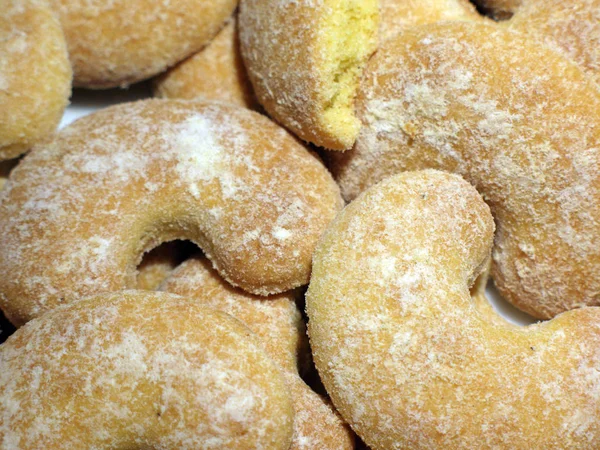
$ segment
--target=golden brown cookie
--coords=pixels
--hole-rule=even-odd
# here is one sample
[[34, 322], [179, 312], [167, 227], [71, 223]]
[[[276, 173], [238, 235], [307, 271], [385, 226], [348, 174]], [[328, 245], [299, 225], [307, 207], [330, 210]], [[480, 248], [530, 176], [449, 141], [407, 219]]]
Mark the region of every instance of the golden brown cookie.
[[364, 65], [369, 57], [376, 50], [379, 20], [378, 13], [379, 5], [377, 0], [301, 0], [292, 2], [276, 0], [245, 0], [241, 2], [239, 17], [241, 49], [248, 73], [259, 102], [272, 117], [304, 140], [329, 149], [344, 150], [351, 148], [359, 131], [360, 123], [355, 116], [353, 106], [354, 97]]
[[390, 175], [404, 171], [433, 168], [459, 173], [476, 186], [491, 207], [498, 226], [493, 257], [492, 275], [501, 294], [514, 305], [537, 318], [550, 318], [563, 311], [586, 305], [600, 305], [600, 249], [597, 244], [600, 233], [600, 90], [577, 65], [553, 51], [504, 28], [474, 23], [436, 23], [408, 29], [387, 42], [369, 62], [357, 101], [357, 112], [363, 123], [361, 134], [353, 151], [342, 154], [332, 153], [332, 169], [346, 199], [351, 200], [368, 187]]
[[310, 273], [312, 252], [320, 235], [342, 205], [338, 187], [321, 161], [288, 133], [265, 117], [246, 109], [224, 104], [175, 100], [147, 100], [107, 108], [79, 120], [61, 131], [50, 144], [36, 148], [14, 171], [0, 201], [0, 306], [12, 322], [19, 325], [63, 303], [100, 292], [115, 291], [136, 286], [136, 269], [145, 252], [165, 242], [180, 239], [195, 242], [229, 282], [251, 292], [262, 294], [282, 292], [307, 283]]
[[101, 89], [128, 85], [154, 76], [198, 51], [213, 38], [236, 7], [238, 0], [213, 0], [209, 1], [187, 0], [170, 1], [154, 0], [50, 0], [57, 12], [64, 30], [74, 71], [74, 86]]
[[292, 438], [293, 410], [283, 377], [253, 334], [238, 321], [221, 312], [199, 306], [196, 302], [170, 294], [138, 291], [128, 291], [86, 299], [48, 313], [19, 330], [0, 347], [0, 441], [5, 449], [100, 448], [253, 449], [262, 448], [288, 450]]
[[333, 410], [329, 403], [310, 389], [301, 379], [298, 372], [299, 360], [307, 347], [304, 323], [296, 305], [293, 292], [269, 298], [252, 296], [230, 286], [212, 268], [209, 261], [203, 258], [193, 258], [180, 265], [163, 284], [161, 290], [184, 296], [193, 299], [200, 305], [220, 310], [231, 315], [241, 321], [259, 336], [267, 352], [283, 371], [292, 399], [295, 411], [294, 428], [294, 437], [290, 450], [335, 450], [352, 449], [354, 440], [350, 431], [340, 418]]
[[484, 267], [492, 246], [494, 222], [489, 209], [473, 187], [455, 175], [434, 171], [404, 173], [387, 179], [366, 191], [337, 216], [320, 241], [314, 257], [314, 267], [307, 298], [308, 325], [314, 359], [322, 379], [337, 409], [372, 449], [588, 449], [600, 447], [600, 376], [600, 308], [586, 308], [565, 313], [548, 322], [521, 328], [495, 324], [479, 313], [470, 296], [469, 286]]
[[71, 92], [71, 73], [64, 36], [59, 23], [45, 0], [6, 0], [1, 3], [2, 11], [0, 18], [0, 161], [16, 158], [30, 149], [33, 145], [46, 139], [54, 132], [60, 121]]
[[166, 72], [154, 81], [154, 96], [162, 98], [203, 99], [226, 102], [256, 110], [257, 103], [241, 57], [235, 19], [231, 20], [207, 46], [197, 53]]

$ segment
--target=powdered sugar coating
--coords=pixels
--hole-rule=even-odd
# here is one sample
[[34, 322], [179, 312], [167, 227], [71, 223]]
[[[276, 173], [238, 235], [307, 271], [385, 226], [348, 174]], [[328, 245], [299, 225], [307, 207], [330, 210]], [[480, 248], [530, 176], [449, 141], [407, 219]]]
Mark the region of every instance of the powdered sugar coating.
[[283, 375], [289, 389], [294, 408], [294, 433], [292, 443], [289, 450], [311, 450], [315, 449], [330, 450], [351, 450], [355, 448], [355, 435], [334, 408], [329, 400], [316, 393], [295, 373], [284, 371]]
[[219, 276], [207, 259], [200, 255], [187, 260], [177, 267], [160, 286], [160, 290], [193, 299], [200, 305], [220, 310], [238, 319], [255, 332], [262, 341], [267, 352], [279, 366], [288, 371], [298, 373], [298, 360], [306, 357], [303, 353], [307, 351], [308, 346], [306, 340], [304, 323], [296, 305], [294, 291], [269, 297], [254, 296], [232, 286]]
[[500, 22], [498, 26], [504, 26], [523, 33], [530, 39], [534, 39], [548, 46], [570, 58], [580, 65], [596, 82], [600, 81], [600, 51], [598, 50], [600, 42], [600, 0], [573, 0], [569, 1], [555, 0], [478, 0], [474, 3], [479, 4], [497, 19], [509, 19]]
[[293, 412], [283, 378], [249, 330], [225, 314], [199, 306], [191, 300], [168, 294], [129, 291], [86, 299], [48, 313], [19, 330], [0, 349], [0, 447], [14, 450], [34, 448], [103, 448], [288, 449], [292, 433]]
[[197, 53], [169, 70], [164, 74], [157, 78], [154, 84], [154, 95], [161, 98], [202, 99], [218, 100], [254, 109], [258, 106], [244, 67], [239, 47], [236, 22], [233, 18], [207, 46]]
[[595, 84], [572, 62], [516, 33], [494, 26], [464, 23], [441, 23], [408, 29], [387, 43], [370, 62], [357, 102], [358, 115], [363, 122], [363, 128], [354, 150], [344, 155], [333, 154], [332, 168], [346, 198], [351, 199], [364, 189], [389, 175], [407, 170], [435, 168], [461, 173], [484, 195], [498, 224], [492, 274], [502, 295], [519, 308], [539, 318], [547, 318], [576, 307], [599, 304], [600, 283], [596, 274], [600, 269], [600, 251], [595, 243], [600, 235], [600, 177], [596, 169], [600, 164], [600, 92]]
[[[338, 188], [321, 162], [286, 132], [261, 115], [229, 105], [169, 100], [150, 100], [108, 108], [79, 120], [63, 130], [52, 143], [38, 148], [13, 171], [0, 205], [0, 304], [11, 321], [20, 324], [60, 304], [83, 296], [135, 286], [136, 267], [144, 253], [164, 242], [177, 239], [192, 240], [201, 247], [222, 275], [230, 282], [256, 293], [280, 292], [307, 283], [310, 270], [310, 258], [318, 237], [341, 206]], [[273, 235], [281, 227], [291, 232], [290, 239], [280, 240]]]
[[53, 14], [45, 0], [3, 0], [0, 18], [0, 161], [14, 158], [27, 151], [35, 144], [49, 137], [56, 128], [68, 103], [71, 85], [71, 69], [69, 64], [64, 36], [57, 19]]
[[49, 0], [59, 17], [66, 36], [70, 57], [74, 72], [74, 85], [79, 87], [96, 88], [122, 87], [151, 77], [160, 73], [201, 49], [215, 36], [237, 5], [238, 0], [213, 0], [209, 1], [185, 0]]
[[380, 39], [382, 42], [399, 32], [403, 27], [437, 22], [442, 21], [460, 20], [465, 21], [479, 21], [483, 22], [489, 20], [479, 14], [472, 3], [467, 0], [380, 0], [381, 15], [380, 30]]
[[590, 0], [565, 1], [557, 0], [524, 0], [510, 20], [505, 24], [511, 28], [525, 34], [532, 39], [537, 39], [575, 61], [597, 82], [600, 82], [600, 0]]
[[193, 299], [200, 305], [217, 309], [231, 315], [242, 322], [257, 334], [267, 352], [283, 371], [286, 383], [290, 391], [295, 411], [294, 426], [294, 436], [290, 450], [338, 450], [354, 448], [352, 435], [330, 404], [314, 392], [303, 382], [298, 373], [299, 359], [305, 358], [302, 354], [307, 348], [304, 323], [295, 303], [294, 292], [268, 298], [252, 296], [228, 285], [217, 273], [205, 258], [192, 258], [180, 265], [162, 285], [161, 290], [184, 296]]
[[307, 298], [310, 337], [317, 368], [338, 410], [372, 449], [389, 449], [596, 448], [600, 443], [600, 405], [597, 398], [600, 391], [600, 309], [590, 308], [568, 312], [546, 323], [524, 327], [512, 327], [488, 321], [473, 304], [468, 288], [488, 259], [495, 225], [488, 207], [473, 188], [457, 176], [435, 171], [409, 172], [388, 178], [365, 192], [338, 215], [321, 240], [314, 257], [314, 267]]

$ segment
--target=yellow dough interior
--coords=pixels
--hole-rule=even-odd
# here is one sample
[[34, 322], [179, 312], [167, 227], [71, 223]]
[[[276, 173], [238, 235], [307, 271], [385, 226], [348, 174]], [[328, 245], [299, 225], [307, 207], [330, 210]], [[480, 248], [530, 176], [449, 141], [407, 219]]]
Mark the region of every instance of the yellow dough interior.
[[352, 146], [360, 128], [360, 122], [354, 115], [353, 100], [357, 90], [362, 71], [369, 57], [376, 50], [379, 18], [378, 2], [371, 0], [330, 0], [328, 4], [328, 13], [324, 16], [322, 26], [321, 55], [323, 55], [325, 96], [325, 108], [323, 112], [323, 121], [325, 126], [335, 135], [340, 137], [347, 148]]

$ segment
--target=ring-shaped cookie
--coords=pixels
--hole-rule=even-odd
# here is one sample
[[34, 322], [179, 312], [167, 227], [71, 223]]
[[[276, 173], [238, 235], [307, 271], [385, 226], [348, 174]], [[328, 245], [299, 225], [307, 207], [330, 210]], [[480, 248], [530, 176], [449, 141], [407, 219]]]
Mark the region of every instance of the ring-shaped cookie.
[[4, 448], [96, 448], [125, 449], [136, 448], [229, 449], [233, 450], [263, 448], [288, 450], [292, 437], [293, 409], [283, 377], [254, 335], [238, 321], [221, 312], [200, 306], [191, 300], [165, 293], [128, 291], [89, 298], [55, 310], [21, 328], [0, 347], [0, 445]]
[[34, 145], [48, 138], [55, 130], [67, 105], [71, 91], [71, 81], [72, 73], [68, 58], [65, 40], [60, 24], [45, 0], [6, 0], [1, 4], [2, 12], [0, 16], [0, 161], [12, 159], [26, 152]]
[[338, 187], [320, 160], [287, 132], [262, 115], [232, 105], [174, 100], [149, 100], [110, 107], [85, 117], [61, 131], [53, 141], [29, 154], [12, 173], [0, 201], [0, 306], [12, 322], [19, 325], [58, 305], [84, 296], [135, 287], [136, 268], [145, 252], [163, 243], [177, 239], [190, 240], [199, 245], [220, 273], [231, 283], [251, 292], [265, 295], [284, 291], [308, 283], [312, 252], [321, 233], [343, 204]]
[[436, 171], [408, 172], [387, 179], [369, 189], [339, 214], [325, 233], [315, 253], [313, 271], [307, 297], [308, 327], [314, 359], [327, 391], [343, 417], [372, 449], [510, 449], [584, 449], [600, 447], [600, 376], [600, 308], [586, 308], [567, 312], [550, 321], [526, 327], [513, 327], [491, 321], [477, 310], [468, 289], [485, 265], [492, 246], [494, 223], [490, 211], [475, 189], [458, 176]]
[[158, 74], [196, 52], [209, 43], [235, 9], [239, 0], [179, 0], [175, 1], [149, 0], [50, 0], [64, 30], [74, 74], [74, 86], [87, 88], [102, 89], [127, 86]]
[[305, 327], [295, 302], [294, 293], [281, 294], [275, 297], [256, 297], [234, 288], [227, 284], [216, 272], [205, 258], [194, 258], [186, 261], [178, 267], [161, 286], [161, 290], [193, 299], [200, 305], [220, 310], [235, 317], [251, 329], [261, 340], [267, 352], [282, 370], [289, 389], [295, 411], [294, 424], [294, 435], [290, 450], [350, 450], [354, 448], [354, 441], [352, 433], [327, 401], [310, 389], [300, 377], [298, 370], [308, 346], [306, 340]]
[[347, 201], [351, 200], [368, 187], [390, 175], [404, 171], [432, 168], [459, 173], [475, 186], [490, 205], [498, 226], [493, 256], [492, 276], [503, 297], [519, 308], [538, 318], [549, 318], [566, 310], [600, 303], [600, 249], [597, 244], [600, 230], [600, 89], [573, 61], [515, 32], [500, 27], [468, 22], [447, 22], [407, 28], [384, 44], [368, 64], [357, 100], [357, 114], [364, 124], [353, 151], [331, 154], [331, 168]]
[[360, 123], [354, 115], [353, 102], [363, 68], [370, 55], [376, 50], [379, 19], [378, 13], [379, 3], [374, 0], [300, 0], [291, 2], [275, 0], [245, 0], [240, 3], [239, 24], [242, 55], [258, 101], [272, 117], [304, 140], [329, 149], [344, 150], [351, 148], [359, 131]]

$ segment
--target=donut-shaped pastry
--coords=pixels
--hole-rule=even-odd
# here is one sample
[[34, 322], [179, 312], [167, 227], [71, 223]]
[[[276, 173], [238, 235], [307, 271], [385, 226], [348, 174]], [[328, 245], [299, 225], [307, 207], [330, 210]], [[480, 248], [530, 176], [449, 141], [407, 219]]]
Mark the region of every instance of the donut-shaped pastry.
[[294, 426], [294, 436], [290, 450], [333, 450], [354, 449], [354, 440], [351, 433], [329, 404], [324, 399], [309, 388], [300, 377], [298, 372], [300, 355], [307, 347], [304, 323], [295, 303], [294, 295], [290, 293], [268, 298], [263, 298], [252, 296], [230, 286], [212, 269], [208, 260], [196, 258], [188, 260], [178, 267], [162, 285], [161, 290], [181, 295], [193, 299], [200, 305], [220, 310], [231, 315], [245, 324], [260, 338], [266, 351], [282, 369], [290, 392], [295, 411]]
[[62, 448], [85, 449], [167, 448], [198, 449], [288, 449], [292, 438], [293, 411], [284, 379], [255, 336], [239, 322], [224, 313], [199, 306], [196, 302], [170, 294], [135, 291], [127, 291], [89, 298], [55, 310], [17, 331], [0, 349], [0, 442], [5, 449]]
[[494, 224], [490, 211], [475, 189], [456, 175], [434, 171], [404, 173], [387, 179], [365, 192], [337, 216], [320, 241], [314, 256], [314, 266], [307, 298], [308, 326], [314, 359], [322, 379], [337, 409], [372, 449], [588, 449], [600, 447], [600, 376], [600, 309], [588, 308], [567, 312], [550, 321], [522, 328], [495, 324], [479, 313], [470, 298], [469, 286], [485, 266], [492, 244]]
[[403, 27], [437, 22], [442, 21], [484, 21], [488, 20], [477, 12], [474, 5], [468, 0], [380, 0], [381, 17], [380, 26], [380, 39], [382, 42], [400, 31]]
[[207, 46], [199, 52], [174, 67], [156, 79], [154, 83], [154, 96], [162, 98], [201, 99], [219, 100], [253, 109], [257, 107], [256, 100], [241, 57], [235, 19], [231, 20]]
[[69, 99], [71, 88], [71, 73], [64, 36], [59, 23], [45, 0], [4, 0], [1, 5], [2, 9], [0, 16], [0, 161], [16, 158], [53, 133], [58, 125]]
[[600, 231], [600, 91], [578, 66], [554, 52], [502, 27], [456, 21], [407, 29], [388, 41], [369, 62], [357, 100], [357, 112], [364, 125], [353, 151], [344, 154], [332, 153], [332, 169], [347, 200], [391, 174], [409, 170], [436, 168], [461, 174], [476, 187], [490, 205], [498, 226], [493, 257], [492, 275], [501, 294], [517, 307], [538, 318], [548, 318], [575, 307], [600, 304], [600, 249], [597, 244]]
[[300, 0], [291, 2], [276, 0], [243, 0], [240, 5], [239, 22], [242, 55], [258, 101], [272, 117], [304, 140], [329, 149], [344, 150], [351, 148], [359, 131], [360, 123], [354, 114], [353, 101], [363, 68], [368, 58], [376, 50], [377, 40], [379, 3], [375, 0]]
[[58, 14], [65, 33], [74, 74], [74, 86], [101, 89], [128, 85], [152, 77], [198, 51], [213, 38], [236, 7], [238, 0], [181, 0], [175, 1], [149, 0], [50, 0]]
[[110, 107], [81, 119], [61, 131], [50, 144], [37, 148], [15, 169], [0, 201], [0, 306], [11, 321], [19, 325], [60, 304], [97, 293], [122, 290], [136, 285], [136, 268], [145, 252], [165, 242], [179, 239], [192, 241], [202, 249], [220, 273], [231, 283], [251, 292], [265, 295], [284, 291], [308, 283], [312, 252], [320, 235], [342, 205], [338, 187], [319, 159], [284, 130], [260, 114], [230, 105], [174, 100], [149, 100]]

